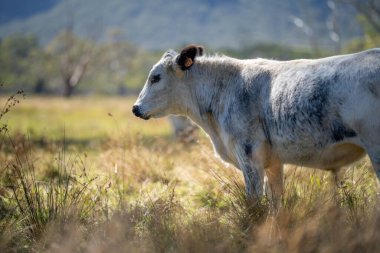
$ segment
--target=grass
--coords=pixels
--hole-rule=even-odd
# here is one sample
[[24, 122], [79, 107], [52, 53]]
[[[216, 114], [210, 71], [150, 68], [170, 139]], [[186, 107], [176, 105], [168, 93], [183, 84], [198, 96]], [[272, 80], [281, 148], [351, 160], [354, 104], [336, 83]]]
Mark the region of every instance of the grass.
[[[332, 187], [330, 175], [326, 172], [304, 168], [287, 166], [285, 176], [285, 193], [282, 207], [277, 211], [265, 200], [257, 204], [251, 203], [245, 196], [241, 173], [233, 168], [228, 168], [215, 157], [209, 140], [201, 133], [197, 143], [188, 144], [178, 142], [171, 137], [170, 127], [165, 119], [146, 121], [135, 118], [130, 111], [134, 98], [83, 97], [66, 100], [60, 98], [28, 97], [0, 118], [1, 123], [6, 123], [9, 131], [1, 133], [0, 150], [0, 252], [380, 252], [380, 223], [377, 182], [369, 162], [365, 159], [346, 171], [344, 184], [338, 189]], [[4, 104], [7, 98], [1, 98], [0, 104]]]

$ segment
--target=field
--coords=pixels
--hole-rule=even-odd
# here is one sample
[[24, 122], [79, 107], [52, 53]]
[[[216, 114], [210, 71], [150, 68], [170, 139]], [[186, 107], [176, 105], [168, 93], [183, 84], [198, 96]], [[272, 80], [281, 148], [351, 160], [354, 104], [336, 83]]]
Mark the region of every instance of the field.
[[[255, 204], [246, 199], [241, 173], [218, 160], [206, 135], [199, 131], [197, 141], [193, 143], [184, 143], [173, 138], [167, 119], [145, 121], [132, 116], [131, 109], [135, 97], [90, 97], [67, 98], [25, 97], [0, 118], [0, 122], [7, 125], [8, 131], [1, 131], [0, 151], [0, 252], [273, 252], [380, 252], [380, 227], [379, 202], [377, 181], [367, 158], [348, 168], [340, 186], [334, 186], [329, 173], [306, 168], [287, 166], [285, 176], [285, 192], [280, 209], [273, 208], [269, 197]], [[0, 105], [6, 105], [8, 97], [1, 97]]]

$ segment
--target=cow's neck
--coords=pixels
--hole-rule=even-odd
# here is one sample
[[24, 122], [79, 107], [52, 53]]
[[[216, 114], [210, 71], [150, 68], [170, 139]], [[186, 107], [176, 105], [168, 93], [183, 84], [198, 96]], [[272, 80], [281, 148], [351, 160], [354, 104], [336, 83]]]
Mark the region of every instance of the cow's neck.
[[202, 62], [198, 64], [194, 70], [189, 73], [189, 77], [190, 97], [188, 103], [186, 115], [201, 127], [211, 138], [215, 147], [224, 160], [230, 161], [230, 157], [223, 157], [227, 152], [224, 147], [222, 133], [223, 115], [230, 106], [231, 101], [227, 99], [231, 91], [237, 87], [233, 87], [236, 83], [237, 76], [239, 73], [238, 66], [234, 61], [229, 64], [225, 62]]
[[187, 102], [187, 110], [186, 114], [198, 124], [206, 128], [210, 126], [214, 127], [218, 122], [220, 115], [228, 105], [229, 102], [226, 98], [231, 90], [233, 90], [234, 81], [239, 72], [238, 65], [234, 62], [229, 62], [222, 58], [203, 59], [194, 65], [192, 70], [189, 72], [187, 77], [189, 90], [190, 95]]

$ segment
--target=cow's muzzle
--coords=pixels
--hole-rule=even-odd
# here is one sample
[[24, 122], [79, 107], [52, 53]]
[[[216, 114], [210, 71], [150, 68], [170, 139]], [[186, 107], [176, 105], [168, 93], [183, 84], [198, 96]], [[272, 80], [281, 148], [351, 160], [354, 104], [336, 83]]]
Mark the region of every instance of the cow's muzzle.
[[133, 114], [138, 117], [143, 118], [141, 119], [147, 120], [151, 117], [149, 116], [148, 116], [141, 112], [141, 108], [137, 105], [134, 105], [132, 109]]

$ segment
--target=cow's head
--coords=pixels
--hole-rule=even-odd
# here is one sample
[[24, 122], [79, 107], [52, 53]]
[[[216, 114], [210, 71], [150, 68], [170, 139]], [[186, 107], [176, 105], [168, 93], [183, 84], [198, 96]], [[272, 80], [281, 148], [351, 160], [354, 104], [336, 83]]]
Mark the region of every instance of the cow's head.
[[136, 116], [147, 120], [152, 117], [156, 118], [165, 116], [169, 114], [178, 114], [181, 106], [180, 95], [186, 87], [184, 87], [184, 78], [186, 78], [186, 73], [194, 64], [196, 56], [202, 56], [204, 51], [203, 47], [195, 45], [189, 45], [182, 50], [180, 54], [172, 50], [167, 51], [159, 61], [153, 67], [150, 72], [147, 80], [132, 110]]

